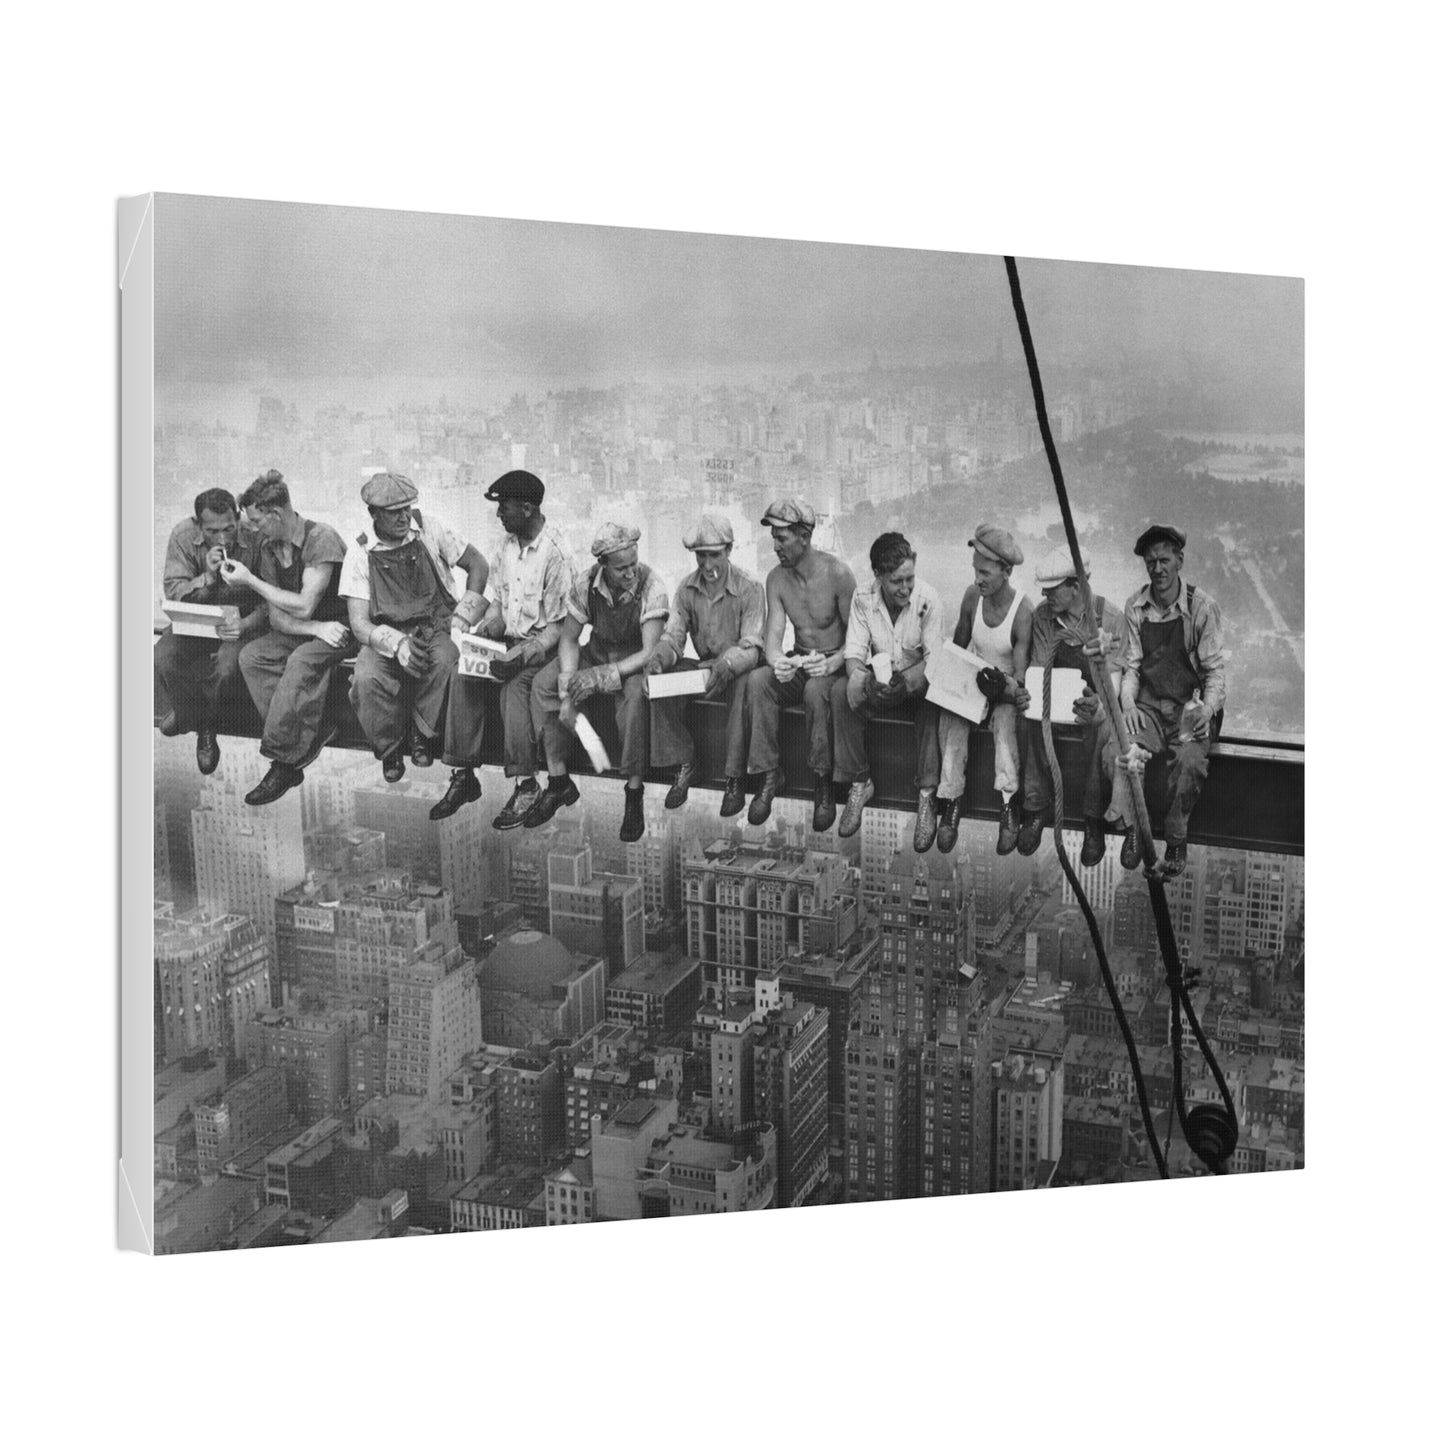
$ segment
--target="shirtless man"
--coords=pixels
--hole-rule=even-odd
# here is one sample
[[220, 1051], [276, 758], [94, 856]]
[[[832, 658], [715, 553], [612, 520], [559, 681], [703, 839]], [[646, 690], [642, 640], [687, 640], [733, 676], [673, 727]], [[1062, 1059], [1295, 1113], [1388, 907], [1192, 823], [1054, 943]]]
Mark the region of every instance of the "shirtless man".
[[[844, 646], [855, 583], [851, 570], [841, 559], [811, 546], [817, 515], [800, 497], [771, 504], [761, 523], [771, 529], [778, 564], [768, 575], [766, 585], [768, 616], [762, 664], [748, 674], [748, 703], [751, 720], [749, 771], [763, 775], [747, 814], [750, 825], [765, 824], [782, 781], [778, 735], [780, 708], [803, 701], [809, 736], [808, 762], [815, 779], [814, 831], [823, 832], [832, 827], [836, 814], [832, 768], [832, 682], [844, 669]], [[793, 624], [795, 642], [791, 652], [782, 651], [785, 623]]]
[[[1027, 668], [1033, 611], [1031, 603], [1012, 587], [1011, 574], [1024, 558], [1010, 532], [993, 524], [981, 524], [968, 544], [973, 551], [974, 582], [964, 593], [953, 643], [983, 657], [997, 675], [979, 683], [989, 688], [992, 704], [987, 724], [994, 738], [994, 785], [1002, 799], [996, 853], [1006, 855], [1017, 847], [1021, 819], [1018, 798], [1020, 763], [1017, 735], [1017, 704]], [[939, 814], [938, 845], [942, 853], [955, 847], [964, 800], [971, 722], [955, 713], [940, 711], [939, 735], [942, 759], [938, 801]]]

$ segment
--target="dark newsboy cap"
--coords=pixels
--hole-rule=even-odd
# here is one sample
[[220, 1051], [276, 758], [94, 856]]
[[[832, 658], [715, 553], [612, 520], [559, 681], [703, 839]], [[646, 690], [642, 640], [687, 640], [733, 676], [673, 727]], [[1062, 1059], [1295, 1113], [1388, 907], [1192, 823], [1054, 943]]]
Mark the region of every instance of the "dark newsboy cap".
[[1168, 542], [1183, 552], [1187, 536], [1180, 530], [1167, 524], [1151, 524], [1138, 538], [1133, 549], [1136, 556], [1143, 557], [1148, 548], [1159, 541]]
[[518, 469], [507, 472], [494, 481], [484, 495], [486, 500], [496, 502], [512, 498], [538, 507], [544, 499], [545, 489], [543, 482], [535, 475], [525, 470]]

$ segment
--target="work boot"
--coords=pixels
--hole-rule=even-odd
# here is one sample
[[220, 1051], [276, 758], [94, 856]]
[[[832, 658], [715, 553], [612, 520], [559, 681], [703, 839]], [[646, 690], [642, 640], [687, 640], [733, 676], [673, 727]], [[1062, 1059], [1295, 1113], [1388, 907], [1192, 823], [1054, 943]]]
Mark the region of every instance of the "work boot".
[[439, 821], [451, 816], [467, 803], [478, 800], [481, 795], [480, 784], [471, 767], [453, 769], [446, 793], [429, 811], [430, 820]]
[[867, 804], [874, 795], [875, 790], [870, 778], [866, 777], [851, 784], [848, 798], [839, 827], [839, 838], [850, 837], [857, 833], [861, 825], [863, 814]]
[[833, 781], [828, 773], [819, 772], [815, 774], [814, 810], [812, 820], [812, 831], [819, 833], [825, 833], [832, 827], [837, 811]]
[[197, 766], [200, 773], [207, 776], [215, 772], [220, 760], [220, 752], [216, 732], [210, 728], [203, 728], [197, 731], [196, 754]]
[[258, 785], [245, 795], [244, 801], [250, 806], [262, 806], [276, 801], [290, 789], [299, 785], [305, 776], [302, 770], [280, 761], [273, 761], [267, 773]]
[[664, 802], [665, 808], [670, 810], [679, 808], [688, 800], [690, 784], [696, 773], [695, 763], [688, 761], [679, 766], [673, 783], [667, 792]]
[[1086, 817], [1084, 821], [1084, 838], [1080, 857], [1081, 865], [1087, 868], [1096, 866], [1102, 860], [1105, 850], [1105, 833], [1103, 819]]
[[935, 792], [931, 790], [921, 790], [919, 797], [913, 843], [914, 851], [918, 853], [926, 853], [933, 844], [938, 831], [938, 818]]
[[1124, 869], [1132, 871], [1139, 867], [1142, 855], [1140, 839], [1137, 827], [1129, 826], [1126, 830], [1120, 853], [1120, 863]]
[[741, 777], [730, 777], [726, 779], [719, 811], [721, 817], [733, 817], [742, 810], [746, 801], [744, 782]]
[[523, 777], [518, 779], [514, 792], [504, 807], [492, 820], [492, 828], [499, 830], [507, 830], [522, 826], [529, 811], [538, 798], [539, 788], [535, 778]]
[[172, 710], [156, 723], [157, 730], [164, 736], [171, 737], [179, 735], [183, 730], [176, 712]]
[[631, 843], [640, 839], [644, 831], [643, 800], [644, 790], [642, 786], [634, 787], [627, 785], [625, 789], [625, 806], [623, 822], [618, 834], [620, 841]]
[[1167, 879], [1178, 877], [1185, 869], [1187, 862], [1187, 842], [1168, 842], [1161, 872], [1163, 877]]
[[561, 807], [573, 805], [580, 800], [580, 794], [570, 775], [564, 774], [550, 778], [547, 788], [541, 791], [523, 819], [523, 826], [530, 829], [539, 827], [547, 823]]
[[1044, 812], [1024, 809], [1022, 824], [1018, 831], [1016, 845], [1018, 853], [1022, 856], [1031, 856], [1039, 847], [1046, 820]]
[[1000, 815], [996, 851], [998, 855], [1003, 856], [1012, 852], [1019, 846], [1021, 825], [1020, 814], [1020, 805], [1016, 794], [1004, 802]]
[[418, 729], [413, 732], [411, 752], [411, 761], [416, 768], [426, 768], [431, 766], [434, 760], [433, 749], [433, 740], [427, 737]]
[[403, 747], [399, 745], [382, 758], [384, 781], [389, 784], [394, 784], [400, 781], [406, 773], [406, 767]]
[[770, 817], [772, 804], [781, 785], [781, 770], [776, 768], [764, 771], [758, 789], [749, 807], [747, 818], [750, 825], [759, 826], [765, 823]]
[[956, 799], [938, 799], [939, 817], [936, 839], [939, 852], [943, 854], [951, 853], [957, 842], [963, 801], [961, 796]]

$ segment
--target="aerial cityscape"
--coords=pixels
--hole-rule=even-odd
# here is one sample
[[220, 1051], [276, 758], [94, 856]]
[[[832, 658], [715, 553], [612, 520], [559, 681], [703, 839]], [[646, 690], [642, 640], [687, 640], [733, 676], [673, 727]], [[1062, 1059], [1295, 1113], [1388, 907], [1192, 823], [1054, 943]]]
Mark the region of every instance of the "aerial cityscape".
[[[892, 797], [826, 822], [795, 786], [753, 822], [714, 786], [646, 781], [636, 827], [618, 774], [575, 773], [580, 799], [522, 827], [494, 826], [514, 794], [497, 745], [475, 768], [479, 795], [450, 808], [447, 760], [409, 758], [390, 782], [372, 749], [334, 740], [260, 807], [262, 721], [239, 686], [208, 770], [187, 734], [155, 737], [155, 1143], [157, 1251], [171, 1253], [1087, 1185], [1155, 1178], [1134, 1071], [1085, 923], [1045, 827], [1038, 851], [1003, 848], [1003, 824], [963, 815], [947, 851]], [[901, 533], [951, 632], [974, 581], [975, 543], [998, 528], [1022, 554], [1012, 585], [1042, 607], [1036, 568], [1065, 541], [998, 259], [544, 226], [559, 284], [506, 223], [273, 206], [236, 240], [230, 204], [164, 197], [176, 210], [158, 234], [154, 573], [158, 631], [167, 540], [207, 488], [240, 494], [274, 468], [303, 512], [353, 546], [368, 526], [362, 486], [392, 477], [486, 559], [504, 540], [492, 485], [520, 472], [545, 485], [546, 530], [583, 573], [611, 524], [671, 596], [694, 569], [700, 516], [726, 529], [731, 566], [761, 583], [775, 567], [780, 502], [806, 509], [811, 545], [871, 584], [874, 540]], [[1024, 262], [1036, 299], [1049, 414], [1096, 592], [1119, 607], [1149, 582], [1135, 538], [1149, 526], [1186, 535], [1184, 580], [1219, 605], [1227, 651], [1223, 733], [1300, 748], [1304, 731], [1302, 288], [1294, 281]], [[1165, 886], [1192, 1001], [1224, 1072], [1240, 1124], [1232, 1174], [1304, 1167], [1304, 858], [1191, 842]], [[1169, 988], [1143, 874], [1126, 865], [1121, 827], [1091, 864], [1085, 832], [1062, 834], [1102, 932], [1172, 1177], [1200, 1173], [1173, 1107]], [[1219, 1102], [1217, 1081], [1189, 1043], [1184, 1090], [1189, 1103]], [[465, 225], [479, 230], [500, 300], [477, 299]], [[314, 227], [348, 263], [311, 273]], [[419, 280], [396, 259], [429, 244]]]

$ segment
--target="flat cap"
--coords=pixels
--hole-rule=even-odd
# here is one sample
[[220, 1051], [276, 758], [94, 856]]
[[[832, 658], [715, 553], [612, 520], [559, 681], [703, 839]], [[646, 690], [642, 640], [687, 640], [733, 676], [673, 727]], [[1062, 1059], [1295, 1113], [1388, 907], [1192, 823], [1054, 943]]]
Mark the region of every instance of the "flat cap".
[[[1077, 576], [1072, 556], [1067, 546], [1060, 546], [1053, 550], [1037, 564], [1035, 571], [1035, 582], [1042, 588], [1047, 590]], [[1080, 551], [1086, 578], [1091, 574], [1091, 559], [1088, 550], [1081, 546]]]
[[361, 500], [369, 507], [389, 508], [408, 505], [417, 499], [418, 491], [411, 479], [402, 474], [387, 471], [374, 474], [361, 488]]
[[594, 557], [602, 558], [611, 553], [623, 550], [636, 544], [640, 537], [640, 530], [627, 524], [608, 522], [601, 527], [591, 544], [591, 551]]
[[726, 518], [713, 514], [702, 514], [683, 531], [683, 545], [690, 551], [700, 548], [709, 549], [731, 547], [735, 540], [730, 522]]
[[1009, 566], [1021, 565], [1024, 558], [1012, 535], [1007, 530], [992, 524], [981, 524], [976, 529], [974, 537], [967, 545], [985, 556]]
[[518, 469], [507, 472], [495, 480], [484, 494], [485, 500], [496, 502], [509, 499], [514, 499], [537, 506], [541, 505], [545, 495], [545, 486], [539, 478], [530, 472]]
[[768, 527], [784, 527], [801, 525], [811, 528], [816, 527], [816, 515], [812, 507], [800, 497], [782, 499], [771, 504], [761, 519], [762, 525]]
[[1186, 535], [1178, 528], [1165, 524], [1151, 524], [1137, 539], [1133, 549], [1136, 556], [1142, 557], [1151, 545], [1161, 541], [1170, 543], [1182, 551], [1185, 547]]

